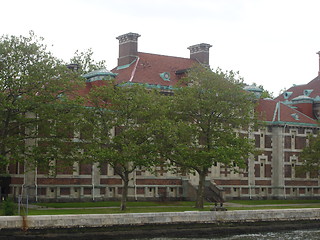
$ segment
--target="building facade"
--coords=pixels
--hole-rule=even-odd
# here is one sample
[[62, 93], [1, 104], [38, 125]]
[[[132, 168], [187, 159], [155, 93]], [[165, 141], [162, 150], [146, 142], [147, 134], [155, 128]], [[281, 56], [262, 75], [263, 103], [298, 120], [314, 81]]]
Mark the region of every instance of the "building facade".
[[[258, 99], [257, 110], [260, 120], [266, 123], [263, 128], [239, 132], [254, 140], [260, 155], [249, 157], [246, 169], [240, 169], [236, 173], [224, 167], [218, 163], [211, 168], [207, 177], [206, 193], [209, 200], [216, 201], [221, 201], [221, 196], [225, 199], [258, 199], [315, 198], [320, 197], [320, 180], [316, 173], [310, 173], [302, 174], [297, 171], [303, 160], [299, 158], [299, 154], [308, 143], [308, 134], [315, 134], [318, 130], [317, 120], [320, 115], [320, 77], [318, 76], [308, 84], [293, 87], [275, 99]], [[96, 200], [114, 200], [120, 198], [122, 191], [122, 181], [108, 164], [101, 166], [94, 164], [82, 164], [74, 163], [73, 167], [60, 169], [55, 177], [49, 177], [47, 173], [34, 169], [29, 169], [25, 164], [18, 163], [7, 166], [11, 178], [9, 194], [14, 197], [21, 195], [28, 196], [36, 201], [73, 201]], [[112, 77], [117, 83], [128, 84], [145, 84], [149, 87], [160, 89], [165, 93], [170, 94], [173, 90], [173, 86], [185, 75], [186, 71], [196, 64], [209, 65], [209, 54], [210, 44], [203, 43], [187, 47], [190, 51], [190, 58], [184, 58], [138, 52], [138, 39], [141, 35], [134, 33], [129, 33], [116, 37], [119, 41], [119, 49], [118, 66], [110, 71], [104, 70], [95, 71], [85, 75], [86, 81], [86, 88], [80, 91], [84, 94], [88, 93], [93, 86], [101, 86]], [[161, 167], [156, 167], [156, 175], [142, 169], [138, 169], [132, 173], [129, 185], [129, 199], [136, 200], [194, 199], [199, 176], [190, 174], [174, 174]], [[249, 85], [246, 89], [259, 95], [261, 90]]]

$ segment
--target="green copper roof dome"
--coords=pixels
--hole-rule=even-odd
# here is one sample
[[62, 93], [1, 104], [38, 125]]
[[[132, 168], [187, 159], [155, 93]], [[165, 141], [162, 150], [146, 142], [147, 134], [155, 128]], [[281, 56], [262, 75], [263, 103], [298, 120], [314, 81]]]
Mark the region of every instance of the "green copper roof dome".
[[111, 72], [106, 69], [98, 69], [100, 70], [96, 70], [85, 74], [82, 76], [87, 79], [87, 82], [91, 82], [99, 80], [109, 80], [115, 77], [117, 74]]
[[249, 85], [249, 86], [244, 87], [244, 90], [252, 92], [262, 92], [263, 90], [257, 86], [253, 85]]
[[257, 97], [255, 98], [260, 98], [261, 94], [263, 91], [263, 90], [255, 85], [248, 85], [250, 86], [245, 86], [244, 89], [246, 91], [251, 92]]
[[301, 102], [299, 101], [309, 102], [313, 102], [313, 99], [312, 98], [305, 95], [301, 95], [292, 99], [292, 102], [299, 102], [297, 101]]

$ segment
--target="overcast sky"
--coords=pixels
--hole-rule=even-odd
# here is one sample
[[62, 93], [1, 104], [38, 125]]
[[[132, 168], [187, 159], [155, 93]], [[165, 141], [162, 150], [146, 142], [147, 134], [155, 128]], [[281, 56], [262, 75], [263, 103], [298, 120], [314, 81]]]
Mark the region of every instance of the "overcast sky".
[[112, 69], [117, 63], [118, 51], [118, 41], [115, 37], [129, 32], [140, 33], [138, 50], [144, 52], [183, 57], [189, 57], [189, 46], [200, 43], [208, 43], [212, 45], [210, 52], [210, 63], [212, 68], [220, 67], [224, 70], [230, 70], [239, 71], [246, 83], [250, 84], [254, 82], [277, 95], [281, 89], [288, 88], [295, 84], [305, 84], [317, 76], [319, 68], [319, 58], [316, 52], [320, 51], [320, 0], [314, 0], [0, 0], [0, 35], [28, 35], [29, 30], [34, 30], [36, 35], [44, 37], [47, 45], [51, 46], [54, 55], [67, 61], [77, 49], [82, 50], [93, 48], [95, 60], [106, 60], [108, 69]]

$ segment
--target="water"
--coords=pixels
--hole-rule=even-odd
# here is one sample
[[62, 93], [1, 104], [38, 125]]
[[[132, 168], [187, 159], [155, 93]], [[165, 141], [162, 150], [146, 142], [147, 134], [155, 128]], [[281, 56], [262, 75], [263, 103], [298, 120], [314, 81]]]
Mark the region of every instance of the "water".
[[[260, 233], [248, 234], [244, 234], [229, 236], [220, 237], [208, 238], [139, 238], [139, 239], [140, 240], [320, 240], [320, 230], [316, 230], [312, 229], [313, 230], [306, 230], [284, 231], [274, 232]], [[133, 240], [138, 240], [138, 239], [132, 239]]]

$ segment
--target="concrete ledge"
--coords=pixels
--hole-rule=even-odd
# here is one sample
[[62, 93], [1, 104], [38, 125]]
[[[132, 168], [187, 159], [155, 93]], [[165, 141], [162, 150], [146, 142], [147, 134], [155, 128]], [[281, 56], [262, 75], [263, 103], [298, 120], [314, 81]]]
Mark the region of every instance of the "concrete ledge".
[[242, 223], [294, 221], [309, 221], [320, 220], [320, 209], [286, 209], [282, 210], [246, 210], [219, 212], [183, 212], [147, 213], [119, 214], [92, 214], [70, 215], [41, 215], [24, 217], [16, 216], [4, 216], [0, 217], [0, 232], [5, 230], [16, 229], [46, 229], [69, 228], [97, 228], [115, 226], [132, 226], [153, 225], [176, 224], [197, 224], [220, 223]]

